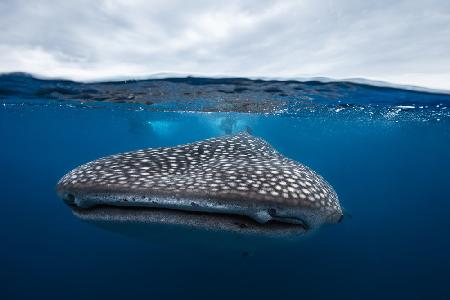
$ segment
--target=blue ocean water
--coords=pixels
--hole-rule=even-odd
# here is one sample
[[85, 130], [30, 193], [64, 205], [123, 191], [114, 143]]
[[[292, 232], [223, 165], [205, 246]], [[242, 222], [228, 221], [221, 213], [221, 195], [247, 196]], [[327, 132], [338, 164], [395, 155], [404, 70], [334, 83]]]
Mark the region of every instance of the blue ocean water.
[[[67, 99], [60, 95], [44, 96], [38, 93], [31, 96], [17, 93], [9, 82], [0, 86], [3, 93], [0, 99], [0, 180], [2, 195], [2, 215], [0, 219], [0, 298], [5, 299], [77, 299], [84, 298], [217, 299], [272, 298], [295, 299], [305, 298], [362, 299], [450, 299], [450, 249], [450, 96], [391, 89], [380, 91], [375, 89], [380, 101], [372, 101], [371, 88], [362, 93], [359, 86], [349, 85], [340, 101], [328, 101], [317, 87], [312, 93], [321, 99], [311, 99], [296, 107], [294, 97], [287, 102], [274, 96], [268, 100], [282, 101], [282, 106], [272, 105], [269, 111], [250, 107], [246, 113], [239, 108], [223, 112], [202, 106], [205, 99], [199, 96], [200, 102], [190, 102], [186, 109], [167, 105], [162, 101], [156, 109], [146, 103], [107, 103], [94, 99]], [[322, 228], [293, 243], [270, 241], [251, 248], [216, 244], [195, 240], [182, 244], [153, 241], [152, 237], [100, 228], [77, 218], [55, 193], [55, 185], [62, 175], [81, 164], [106, 155], [150, 147], [177, 145], [247, 129], [266, 140], [282, 153], [311, 167], [333, 185], [348, 215], [342, 223]]]

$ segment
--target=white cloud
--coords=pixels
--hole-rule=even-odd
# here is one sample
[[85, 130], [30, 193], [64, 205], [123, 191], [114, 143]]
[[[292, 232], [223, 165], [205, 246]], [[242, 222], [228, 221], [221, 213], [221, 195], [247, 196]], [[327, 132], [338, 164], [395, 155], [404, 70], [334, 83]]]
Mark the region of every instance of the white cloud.
[[0, 72], [24, 71], [46, 76], [62, 77], [80, 80], [98, 80], [103, 78], [140, 77], [162, 72], [170, 72], [211, 75], [285, 77], [300, 77], [323, 76], [337, 78], [364, 78], [450, 90], [450, 2], [445, 0], [375, 1], [316, 1], [312, 0], [296, 1], [124, 1], [50, 1], [1, 0], [0, 5]]

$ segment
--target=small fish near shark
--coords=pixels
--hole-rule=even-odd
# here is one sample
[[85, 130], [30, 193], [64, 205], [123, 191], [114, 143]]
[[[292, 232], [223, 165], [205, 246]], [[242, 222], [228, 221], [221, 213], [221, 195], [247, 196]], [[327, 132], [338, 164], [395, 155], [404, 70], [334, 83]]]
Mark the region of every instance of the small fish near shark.
[[104, 223], [111, 222], [136, 222], [162, 226], [172, 226], [211, 232], [228, 232], [241, 234], [277, 236], [296, 236], [326, 224], [334, 224], [342, 221], [343, 213], [336, 192], [322, 177], [307, 167], [280, 154], [267, 142], [246, 132], [224, 136], [172, 147], [152, 148], [113, 155], [95, 160], [80, 166], [63, 176], [57, 185], [57, 194], [72, 208], [75, 215], [85, 220]]

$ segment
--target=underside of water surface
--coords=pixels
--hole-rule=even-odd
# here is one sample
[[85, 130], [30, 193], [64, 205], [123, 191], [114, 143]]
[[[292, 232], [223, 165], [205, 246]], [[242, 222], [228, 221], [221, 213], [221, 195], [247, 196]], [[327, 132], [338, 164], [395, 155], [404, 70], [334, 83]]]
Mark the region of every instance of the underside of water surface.
[[[120, 82], [92, 83], [37, 79], [25, 74], [0, 75], [0, 178], [3, 202], [0, 229], [1, 292], [5, 299], [37, 297], [75, 299], [82, 297], [123, 298], [180, 298], [190, 294], [198, 298], [282, 298], [409, 299], [448, 299], [450, 295], [447, 279], [450, 275], [450, 242], [448, 231], [450, 225], [450, 95], [342, 82], [263, 81], [240, 78], [175, 78]], [[55, 193], [55, 185], [62, 175], [84, 163], [111, 154], [153, 147], [171, 146], [246, 131], [267, 141], [282, 154], [310, 167], [324, 177], [335, 189], [346, 215], [342, 223], [327, 226], [292, 243], [284, 243], [272, 240], [245, 243], [241, 240], [228, 240], [199, 235], [179, 242], [173, 231], [163, 226], [151, 232], [139, 224], [94, 223], [76, 216]]]

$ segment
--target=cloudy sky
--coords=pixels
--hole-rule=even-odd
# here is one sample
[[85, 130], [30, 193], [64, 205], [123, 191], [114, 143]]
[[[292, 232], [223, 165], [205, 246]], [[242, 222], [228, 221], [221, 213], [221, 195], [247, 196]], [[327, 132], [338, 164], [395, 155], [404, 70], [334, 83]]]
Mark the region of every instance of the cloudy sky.
[[0, 72], [23, 71], [49, 77], [61, 77], [79, 80], [143, 77], [162, 72], [190, 74], [265, 77], [302, 77], [361, 78], [450, 90], [450, 0], [412, 0], [406, 1], [384, 0], [350, 0], [332, 1], [302, 0], [290, 1], [248, 0], [206, 1], [166, 0], [159, 1], [129, 0], [69, 0], [65, 1], [37, 0], [0, 0]]

